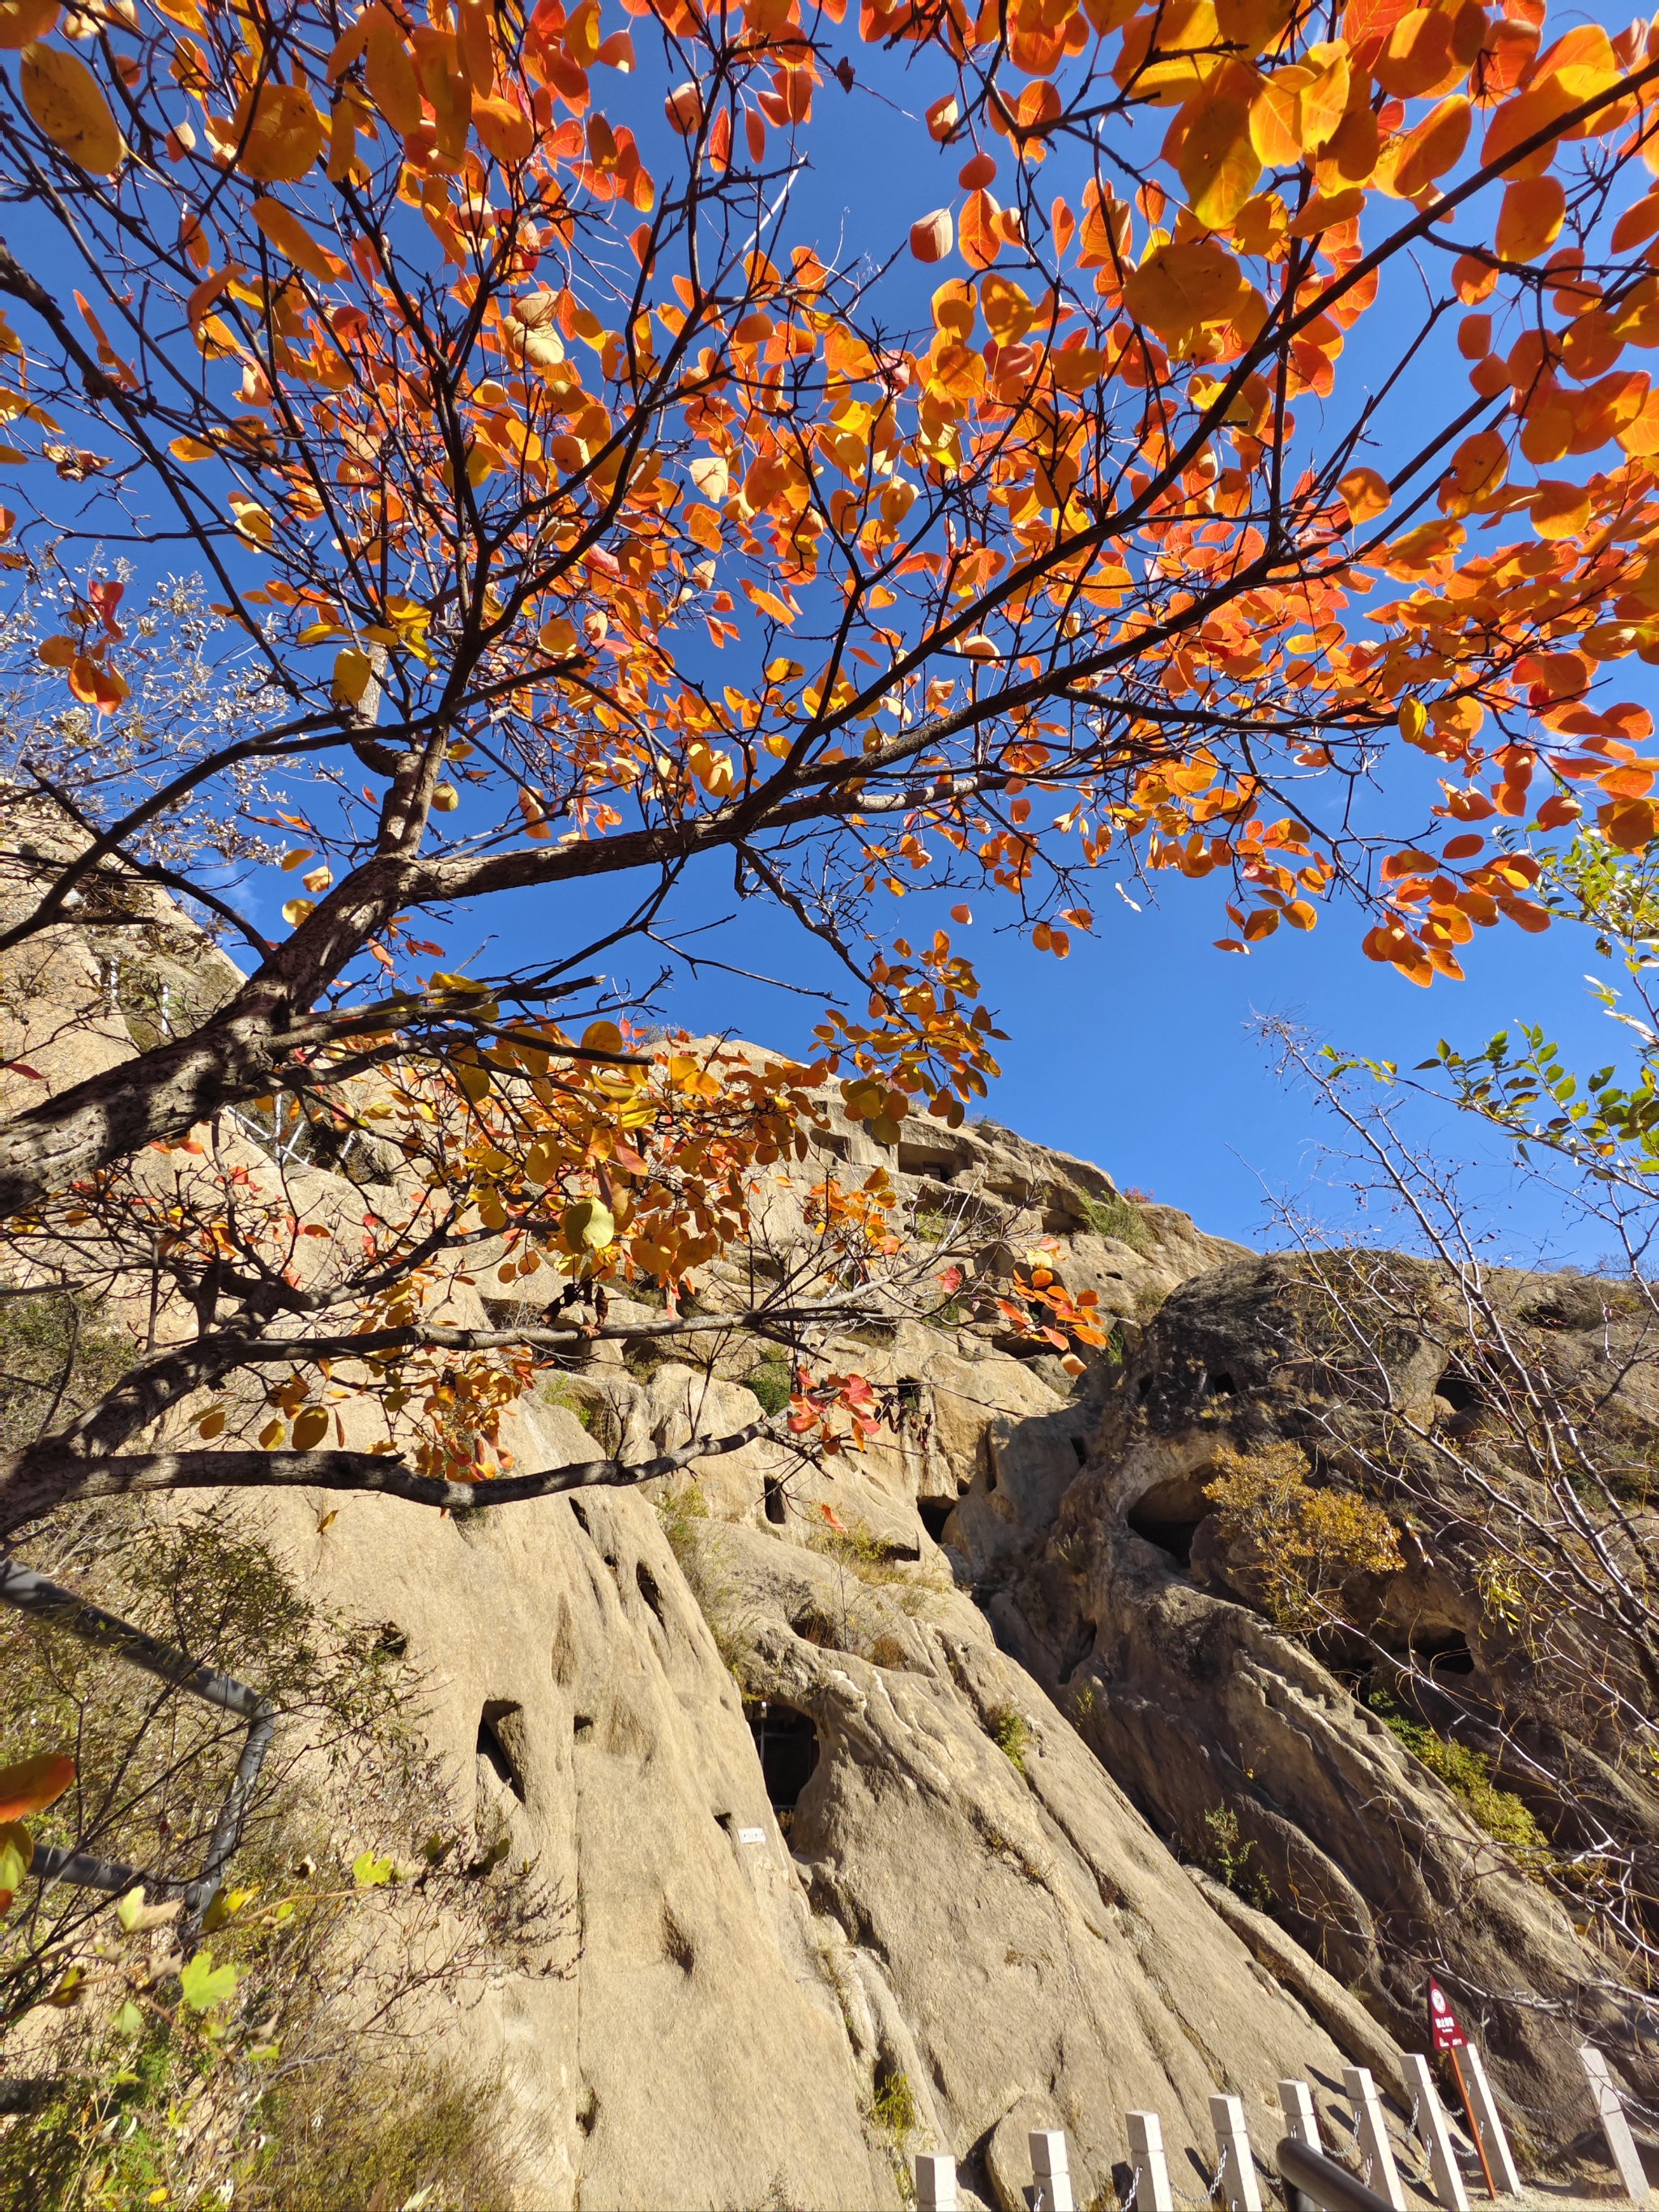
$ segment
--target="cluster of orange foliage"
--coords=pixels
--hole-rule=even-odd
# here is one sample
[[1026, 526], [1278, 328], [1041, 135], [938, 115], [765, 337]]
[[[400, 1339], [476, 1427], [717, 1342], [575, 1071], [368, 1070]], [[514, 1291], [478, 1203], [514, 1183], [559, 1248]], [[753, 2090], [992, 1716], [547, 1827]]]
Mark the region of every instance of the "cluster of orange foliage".
[[[40, 558], [67, 483], [110, 544], [160, 530], [193, 546], [283, 709], [178, 781], [193, 789], [257, 757], [283, 778], [305, 883], [276, 944], [208, 877], [161, 878], [215, 899], [256, 954], [247, 988], [196, 1036], [187, 1097], [155, 1054], [125, 1070], [118, 1133], [97, 1078], [0, 1128], [0, 1206], [20, 1206], [364, 1044], [445, 1069], [476, 1105], [560, 978], [656, 923], [687, 872], [723, 855], [738, 890], [829, 942], [868, 990], [868, 1014], [830, 1013], [817, 1034], [854, 1116], [888, 1137], [911, 1100], [954, 1123], [996, 1071], [971, 966], [942, 929], [920, 951], [879, 925], [881, 902], [913, 891], [1002, 893], [1042, 951], [1095, 927], [1084, 878], [1109, 863], [1218, 878], [1237, 951], [1346, 896], [1364, 912], [1365, 951], [1419, 982], [1455, 975], [1476, 927], [1541, 928], [1540, 842], [1578, 824], [1632, 852], [1656, 837], [1650, 714], [1606, 691], [1618, 663], [1659, 660], [1659, 395], [1637, 360], [1659, 340], [1659, 45], [1644, 26], [1549, 27], [1542, 0], [869, 0], [853, 23], [842, 0], [625, 0], [502, 9], [476, 0], [0, 0], [0, 163], [29, 215], [0, 256], [0, 398], [18, 484], [3, 559]], [[580, 1111], [586, 1196], [644, 1269], [675, 1279], [734, 1232], [743, 1173], [790, 1148], [797, 1078], [769, 1079], [737, 1152], [657, 1161], [641, 1133], [684, 1074], [672, 1053], [650, 1074], [586, 1079], [476, 1154], [465, 1185], [486, 1228], [512, 1229], [545, 1130]], [[410, 919], [507, 893], [613, 879], [647, 886], [622, 921], [493, 983], [487, 1014], [448, 976], [410, 976]], [[100, 580], [43, 654], [90, 714], [125, 713], [118, 589]], [[892, 229], [842, 255], [805, 178], [880, 148]], [[5, 942], [56, 922], [86, 868], [126, 854], [167, 793], [131, 805]], [[405, 980], [374, 1020], [353, 1002], [374, 961]]]

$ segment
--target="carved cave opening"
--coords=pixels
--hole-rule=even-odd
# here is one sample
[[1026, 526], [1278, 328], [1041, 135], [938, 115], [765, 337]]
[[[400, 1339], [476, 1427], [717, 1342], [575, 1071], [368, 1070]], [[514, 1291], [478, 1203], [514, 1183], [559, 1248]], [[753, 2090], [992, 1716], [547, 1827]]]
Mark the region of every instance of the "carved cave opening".
[[930, 1538], [937, 1544], [944, 1541], [945, 1526], [957, 1503], [956, 1498], [920, 1498], [917, 1502], [918, 1515]]
[[1170, 1556], [1182, 1570], [1189, 1567], [1195, 1531], [1214, 1510], [1202, 1487], [1212, 1472], [1206, 1468], [1200, 1474], [1174, 1477], [1155, 1485], [1130, 1506], [1125, 1517], [1130, 1528]]
[[477, 1759], [522, 1803], [526, 1794], [520, 1770], [507, 1740], [517, 1732], [514, 1724], [522, 1711], [515, 1702], [492, 1701], [484, 1705], [479, 1718], [476, 1745]]
[[772, 1700], [745, 1700], [745, 1712], [762, 1766], [768, 1797], [786, 1835], [801, 1794], [818, 1763], [820, 1749], [817, 1730], [808, 1716]]

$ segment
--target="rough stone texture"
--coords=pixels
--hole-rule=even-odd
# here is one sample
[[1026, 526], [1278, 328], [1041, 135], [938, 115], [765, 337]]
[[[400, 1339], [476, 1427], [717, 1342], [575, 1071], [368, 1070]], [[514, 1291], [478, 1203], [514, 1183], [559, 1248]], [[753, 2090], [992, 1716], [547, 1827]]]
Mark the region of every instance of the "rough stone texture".
[[[1478, 2022], [1500, 2084], [1523, 2105], [1556, 2116], [1540, 2133], [1571, 2134], [1562, 2117], [1589, 2110], [1573, 2053], [1585, 2038], [1617, 2048], [1644, 2095], [1654, 2089], [1632, 2004], [1557, 1903], [1325, 1665], [1237, 1598], [1203, 1491], [1219, 1448], [1309, 1433], [1317, 1368], [1294, 1324], [1293, 1262], [1251, 1261], [1224, 1264], [1176, 1292], [1146, 1330], [1101, 1407], [1084, 1469], [1054, 1508], [1039, 1485], [1002, 1492], [1032, 1509], [994, 1522], [987, 1510], [957, 1512], [1002, 1639], [1076, 1718], [1082, 1735], [1161, 1832], [1193, 1861], [1232, 1853], [1242, 1888], [1261, 1885], [1283, 1942], [1292, 1935], [1410, 2048], [1419, 2039], [1425, 1973], [1446, 1974]], [[1480, 1609], [1472, 1590], [1420, 1554], [1380, 1597], [1382, 1613], [1419, 1630], [1465, 1620], [1479, 1652]], [[1429, 1401], [1445, 1362], [1421, 1341], [1387, 1346], [1400, 1396]], [[1266, 1958], [1262, 1919], [1217, 1896], [1217, 1905]], [[1218, 1814], [1238, 1823], [1231, 1844], [1217, 1836]], [[1189, 1565], [1168, 1547], [1189, 1540]]]
[[[919, 2122], [906, 2147], [954, 2152], [972, 2202], [1023, 2208], [1029, 2129], [1064, 2126], [1079, 2203], [1129, 2181], [1126, 2108], [1160, 2110], [1178, 2188], [1200, 2192], [1215, 2165], [1207, 2099], [1218, 2088], [1242, 2094], [1263, 2148], [1279, 2136], [1277, 2079], [1310, 2075], [1327, 2104], [1346, 2060], [1395, 2076], [1389, 2036], [1277, 1923], [1184, 1869], [1164, 1838], [1197, 1856], [1204, 1811], [1224, 1794], [1253, 1808], [1252, 1831], [1346, 1912], [1369, 1963], [1421, 1888], [1478, 1881], [1480, 1937], [1553, 1985], [1577, 1971], [1576, 1940], [1331, 1678], [1237, 1603], [1191, 1583], [1124, 1523], [1131, 1484], [1188, 1480], [1203, 1460], [1191, 1443], [1124, 1434], [1108, 1468], [1097, 1450], [1122, 1406], [1109, 1363], [1081, 1385], [983, 1329], [902, 1322], [830, 1349], [906, 1395], [899, 1430], [860, 1460], [805, 1476], [761, 1443], [643, 1495], [600, 1492], [456, 1522], [393, 1501], [287, 1496], [252, 1509], [317, 1600], [353, 1619], [395, 1625], [429, 1686], [420, 1724], [484, 1833], [501, 1823], [565, 1911], [556, 1938], [449, 2027], [467, 2056], [507, 2082], [526, 2207], [860, 2207], [899, 2202], [894, 2144], [871, 2110], [902, 2075]], [[1168, 1207], [1127, 1206], [1103, 1171], [994, 1128], [907, 1122], [890, 1148], [842, 1119], [831, 1100], [821, 1157], [889, 1169], [924, 1238], [940, 1223], [970, 1222], [996, 1265], [1048, 1234], [1067, 1279], [1134, 1328], [1191, 1277], [1231, 1273], [1239, 1255]], [[169, 962], [170, 1007], [209, 1002], [234, 975], [159, 899], [97, 948], [67, 930], [0, 975], [3, 1052], [59, 1083], [131, 1052], [168, 1008], [139, 1008], [118, 963]], [[622, 1345], [548, 1386], [514, 1418], [509, 1438], [520, 1469], [657, 1449], [750, 1418], [756, 1401], [736, 1370], [714, 1375]], [[795, 1806], [775, 1813], [737, 1678], [749, 1700], [811, 1723], [817, 1762]], [[299, 1195], [323, 1218], [347, 1223], [384, 1162], [307, 1170]], [[1529, 2027], [1518, 2060], [1535, 2070], [1554, 2047]], [[787, 1226], [799, 1194], [781, 1187], [767, 1200]], [[478, 1293], [456, 1285], [449, 1310], [477, 1317]], [[485, 1721], [510, 1766], [478, 1755]], [[717, 1268], [709, 1298], [737, 1295]]]

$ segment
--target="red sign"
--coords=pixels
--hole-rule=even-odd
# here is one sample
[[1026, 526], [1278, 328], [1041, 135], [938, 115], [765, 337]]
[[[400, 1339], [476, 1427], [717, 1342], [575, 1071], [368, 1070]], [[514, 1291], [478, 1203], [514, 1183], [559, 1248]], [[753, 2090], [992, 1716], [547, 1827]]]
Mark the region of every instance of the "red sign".
[[1428, 1985], [1429, 2002], [1432, 2047], [1437, 2052], [1466, 2047], [1468, 2041], [1449, 2001], [1437, 1982], [1431, 1977]]

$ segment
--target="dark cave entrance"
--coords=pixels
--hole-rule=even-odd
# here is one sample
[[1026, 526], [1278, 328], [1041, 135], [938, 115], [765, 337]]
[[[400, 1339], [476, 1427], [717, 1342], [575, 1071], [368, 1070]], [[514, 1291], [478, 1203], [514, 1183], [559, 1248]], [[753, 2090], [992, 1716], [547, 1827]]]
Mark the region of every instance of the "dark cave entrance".
[[1127, 1524], [1134, 1532], [1170, 1555], [1183, 1569], [1190, 1566], [1193, 1542], [1200, 1521], [1163, 1519], [1152, 1516], [1137, 1509], [1127, 1514]]
[[1410, 1657], [1432, 1680], [1445, 1677], [1468, 1677], [1475, 1674], [1475, 1658], [1466, 1635], [1458, 1631], [1449, 1629], [1440, 1632], [1413, 1635], [1410, 1645]]
[[819, 1760], [819, 1742], [811, 1720], [793, 1709], [768, 1700], [745, 1701], [745, 1713], [760, 1759], [769, 1799], [786, 1834], [799, 1800]]
[[479, 1720], [476, 1744], [476, 1756], [521, 1803], [526, 1793], [518, 1762], [513, 1753], [509, 1740], [517, 1735], [520, 1707], [512, 1701], [490, 1701], [483, 1706]]
[[943, 1543], [945, 1525], [957, 1502], [955, 1498], [923, 1498], [917, 1501], [919, 1516], [930, 1538], [936, 1543]]
[[1214, 1510], [1204, 1493], [1204, 1484], [1212, 1471], [1206, 1469], [1197, 1476], [1175, 1476], [1154, 1486], [1135, 1502], [1125, 1516], [1130, 1529], [1162, 1550], [1182, 1569], [1189, 1568], [1195, 1531]]

